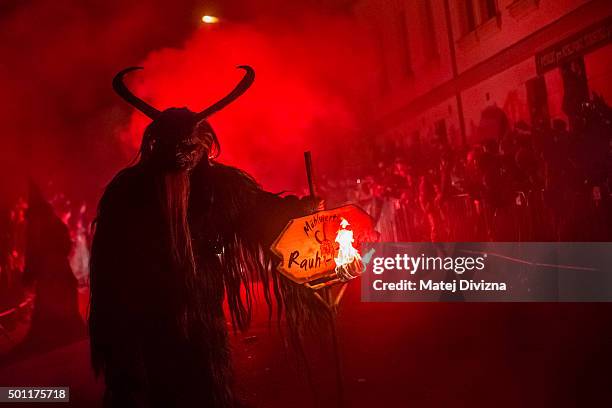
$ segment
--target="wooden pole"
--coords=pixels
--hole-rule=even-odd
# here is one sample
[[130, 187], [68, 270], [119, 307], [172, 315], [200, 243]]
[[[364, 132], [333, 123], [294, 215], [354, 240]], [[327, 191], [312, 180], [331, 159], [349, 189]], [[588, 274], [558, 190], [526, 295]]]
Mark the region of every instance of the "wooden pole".
[[[314, 295], [326, 305], [331, 315], [331, 319], [330, 324], [332, 345], [334, 357], [336, 380], [337, 402], [338, 408], [342, 408], [344, 405], [344, 396], [343, 375], [337, 329], [336, 326], [336, 318], [337, 306], [334, 301], [331, 286], [321, 288], [322, 295], [315, 291]], [[316, 197], [316, 193], [314, 183], [312, 160], [311, 151], [304, 151], [304, 158], [308, 182], [309, 193], [312, 198]]]
[[304, 157], [307, 176], [310, 196], [314, 198], [315, 196], [315, 192], [313, 175], [312, 162], [312, 156], [310, 151], [305, 151], [304, 153]]
[[335, 310], [333, 310], [334, 315], [331, 319], [331, 337], [335, 363], [336, 384], [337, 402], [337, 408], [343, 408], [345, 405], [344, 387], [342, 361], [340, 353], [340, 348], [338, 338], [337, 327], [337, 323], [335, 314]]

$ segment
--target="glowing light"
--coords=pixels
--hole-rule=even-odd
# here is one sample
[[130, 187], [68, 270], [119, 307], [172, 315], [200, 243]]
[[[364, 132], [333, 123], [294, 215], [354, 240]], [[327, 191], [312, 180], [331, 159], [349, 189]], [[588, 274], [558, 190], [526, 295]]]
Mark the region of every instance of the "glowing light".
[[343, 281], [347, 281], [357, 277], [363, 272], [364, 268], [359, 251], [353, 247], [353, 242], [355, 241], [352, 230], [345, 229], [351, 224], [344, 218], [342, 218], [340, 223], [341, 229], [338, 230], [335, 240], [339, 247], [338, 250], [338, 255], [334, 259], [336, 266], [335, 270], [338, 277]]
[[202, 20], [203, 23], [208, 24], [214, 24], [219, 22], [219, 18], [209, 15], [204, 15], [201, 20]]

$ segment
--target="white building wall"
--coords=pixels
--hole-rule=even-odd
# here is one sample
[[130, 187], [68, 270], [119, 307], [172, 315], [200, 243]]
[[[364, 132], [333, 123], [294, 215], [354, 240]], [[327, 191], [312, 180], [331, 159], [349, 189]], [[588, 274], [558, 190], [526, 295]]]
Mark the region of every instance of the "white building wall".
[[476, 128], [479, 122], [482, 110], [488, 106], [495, 105], [503, 109], [506, 113], [511, 125], [521, 120], [529, 123], [530, 121], [525, 82], [535, 76], [535, 58], [529, 58], [496, 75], [489, 78], [462, 92], [465, 119], [466, 123], [466, 134], [468, 143], [476, 141]]
[[[362, 0], [357, 7], [357, 13], [376, 33], [380, 41], [381, 60], [379, 76], [381, 86], [373, 97], [375, 101], [374, 117], [381, 121], [381, 136], [394, 139], [406, 137], [415, 132], [426, 138], [432, 136], [434, 123], [442, 118], [446, 121], [449, 139], [453, 139], [451, 132], [459, 132], [458, 103], [453, 95], [443, 102], [436, 101], [432, 106], [417, 106], [416, 100], [453, 80], [453, 75], [444, 5], [445, 0], [430, 0], [438, 58], [430, 59], [426, 48], [427, 40], [422, 37], [425, 32], [422, 6], [426, 0]], [[467, 0], [448, 0], [456, 55], [458, 75], [481, 63], [488, 63], [490, 58], [507, 49], [544, 27], [575, 11], [590, 9], [590, 14], [603, 17], [612, 14], [612, 4], [596, 0], [496, 0], [498, 15], [480, 24], [469, 34], [463, 33], [461, 7], [465, 6]], [[525, 82], [537, 76], [535, 54], [542, 46], [536, 46], [528, 57], [466, 89], [461, 89], [467, 143], [475, 141], [475, 131], [482, 110], [488, 105], [497, 105], [506, 111], [512, 124], [520, 120], [530, 121]], [[584, 55], [585, 65], [590, 89], [603, 95], [612, 104], [612, 80], [610, 66], [611, 44]], [[548, 99], [549, 118], [567, 119], [562, 110], [563, 86], [559, 68], [544, 73]], [[596, 22], [589, 18], [580, 20], [578, 25], [566, 29], [577, 31]], [[406, 20], [407, 38], [402, 38], [401, 19], [402, 11]], [[562, 37], [546, 39], [550, 42], [563, 41]], [[406, 53], [410, 58], [410, 70], [406, 66]], [[411, 107], [405, 115], [407, 105]], [[471, 0], [476, 3], [484, 0]]]
[[[473, 32], [466, 34], [462, 32], [461, 24], [463, 15], [462, 9], [465, 5], [465, 0], [449, 0], [452, 17], [453, 31], [457, 40], [457, 64], [460, 72], [465, 70], [489, 58], [505, 48], [509, 47], [538, 29], [552, 23], [562, 16], [589, 2], [589, 0], [496, 0], [499, 17], [482, 23]], [[522, 4], [522, 12], [517, 16], [513, 16], [510, 11], [513, 4]], [[475, 4], [479, 0], [473, 0]]]
[[[448, 40], [445, 21], [443, 0], [430, 0], [434, 37], [423, 38], [423, 34], [429, 30], [424, 26], [428, 23], [423, 14], [423, 2], [411, 0], [391, 0], [381, 1], [371, 0], [362, 2], [356, 8], [357, 15], [368, 27], [376, 45], [380, 61], [378, 74], [380, 87], [372, 97], [384, 102], [375, 106], [375, 114], [380, 116], [398, 109], [409, 100], [426, 92], [452, 78], [452, 73]], [[429, 53], [432, 42], [437, 50], [437, 57], [432, 58]], [[402, 24], [406, 25], [407, 32], [402, 31]], [[406, 64], [406, 58], [410, 58], [410, 63]]]

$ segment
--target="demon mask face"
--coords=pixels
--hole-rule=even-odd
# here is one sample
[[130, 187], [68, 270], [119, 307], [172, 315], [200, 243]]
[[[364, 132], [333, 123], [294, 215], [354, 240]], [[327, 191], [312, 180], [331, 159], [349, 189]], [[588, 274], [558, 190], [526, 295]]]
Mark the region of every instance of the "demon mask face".
[[145, 131], [140, 151], [143, 161], [165, 170], [175, 171], [190, 170], [204, 157], [213, 158], [219, 151], [218, 142], [213, 130], [206, 120], [197, 121], [194, 114], [186, 108], [170, 108], [160, 113], [158, 117], [149, 125]]
[[254, 70], [249, 66], [238, 66], [245, 71], [245, 75], [232, 92], [211, 106], [200, 112], [193, 112], [186, 108], [170, 108], [163, 111], [159, 111], [131, 93], [123, 82], [123, 76], [128, 72], [143, 68], [139, 67], [130, 67], [118, 73], [113, 80], [113, 89], [125, 100], [154, 121], [146, 128], [140, 151], [143, 162], [150, 164], [164, 171], [183, 171], [193, 169], [203, 157], [216, 158], [220, 152], [220, 145], [214, 132], [207, 120], [209, 116], [222, 109], [240, 96], [250, 87], [254, 80]]

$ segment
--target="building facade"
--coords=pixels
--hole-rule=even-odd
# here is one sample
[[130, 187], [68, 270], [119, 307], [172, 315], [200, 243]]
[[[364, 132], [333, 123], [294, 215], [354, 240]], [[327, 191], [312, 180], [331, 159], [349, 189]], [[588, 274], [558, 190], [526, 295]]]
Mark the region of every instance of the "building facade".
[[366, 25], [375, 45], [380, 60], [377, 85], [371, 95], [377, 139], [401, 145], [415, 135], [425, 140], [443, 133], [453, 145], [477, 143], [479, 138], [477, 130], [481, 113], [487, 106], [496, 106], [504, 110], [512, 125], [521, 120], [529, 124], [556, 119], [568, 120], [572, 97], [599, 94], [612, 104], [612, 70], [608, 67], [612, 61], [612, 3], [608, 0], [362, 0], [356, 6], [356, 15]]

